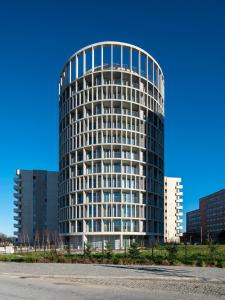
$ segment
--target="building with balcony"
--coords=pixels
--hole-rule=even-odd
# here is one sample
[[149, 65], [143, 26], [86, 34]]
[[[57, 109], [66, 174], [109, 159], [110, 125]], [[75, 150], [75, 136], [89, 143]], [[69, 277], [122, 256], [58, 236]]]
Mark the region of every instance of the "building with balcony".
[[59, 153], [59, 223], [60, 233], [65, 241], [76, 248], [83, 247], [85, 242], [91, 243], [97, 247], [101, 247], [102, 243], [111, 242], [114, 248], [122, 248], [131, 241], [140, 240], [144, 243], [153, 240], [163, 241], [163, 214], [164, 164], [164, 79], [162, 71], [159, 65], [152, 56], [140, 48], [129, 44], [117, 42], [103, 42], [88, 46], [76, 52], [65, 65], [60, 76], [59, 85], [59, 124], [60, 146]]
[[187, 234], [192, 236], [195, 240], [197, 239], [203, 242], [211, 240], [217, 241], [221, 233], [225, 232], [225, 189], [216, 192], [201, 198], [200, 197], [199, 204], [199, 209], [193, 211], [187, 212]]
[[35, 238], [37, 238], [41, 241], [44, 235], [48, 235], [49, 240], [58, 230], [58, 220], [57, 216], [58, 202], [58, 172], [45, 171], [39, 170], [17, 170], [14, 180], [15, 185], [14, 186], [14, 218], [15, 222], [14, 227], [17, 229], [14, 233], [19, 243], [28, 243], [33, 244]]
[[164, 182], [164, 242], [180, 242], [180, 238], [182, 235], [183, 227], [182, 225], [183, 221], [182, 216], [183, 218], [183, 194], [182, 189], [183, 191], [183, 186], [181, 183], [181, 178], [169, 177], [165, 177]]

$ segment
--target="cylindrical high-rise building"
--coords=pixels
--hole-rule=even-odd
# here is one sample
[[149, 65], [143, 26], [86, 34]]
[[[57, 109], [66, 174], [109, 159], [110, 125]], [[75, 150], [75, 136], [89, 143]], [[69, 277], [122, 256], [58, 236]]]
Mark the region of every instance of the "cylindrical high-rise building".
[[77, 248], [81, 248], [85, 242], [90, 242], [93, 246], [101, 247], [102, 242], [111, 242], [114, 248], [121, 248], [135, 240], [141, 240], [146, 243], [152, 240], [163, 241], [164, 144], [164, 79], [162, 71], [157, 62], [145, 51], [140, 48], [127, 43], [113, 42], [103, 42], [90, 45], [76, 52], [65, 65], [60, 76], [59, 89], [59, 128], [60, 140], [59, 167], [60, 171], [59, 190], [59, 229], [66, 242]]

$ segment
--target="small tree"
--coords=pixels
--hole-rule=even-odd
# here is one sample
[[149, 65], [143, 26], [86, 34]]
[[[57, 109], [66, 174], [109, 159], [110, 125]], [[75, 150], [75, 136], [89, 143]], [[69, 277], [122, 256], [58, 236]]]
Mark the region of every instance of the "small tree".
[[36, 230], [35, 235], [34, 241], [35, 253], [36, 251], [37, 248], [40, 249], [40, 239], [38, 230]]
[[112, 257], [112, 247], [111, 243], [107, 242], [106, 246], [105, 247], [105, 251], [106, 257], [107, 259], [111, 259]]
[[208, 256], [208, 262], [211, 264], [213, 264], [217, 258], [218, 254], [218, 249], [217, 245], [213, 244], [213, 243], [211, 240], [208, 244], [208, 251], [209, 249]]
[[88, 257], [92, 256], [91, 255], [91, 244], [89, 243], [85, 244], [87, 243], [84, 243], [84, 255]]
[[175, 243], [171, 243], [166, 245], [166, 249], [168, 252], [168, 259], [170, 263], [171, 261], [171, 263], [175, 261], [178, 250], [177, 244]]
[[138, 244], [135, 242], [131, 244], [129, 250], [128, 249], [130, 257], [133, 258], [138, 258], [140, 255], [140, 249], [138, 248]]

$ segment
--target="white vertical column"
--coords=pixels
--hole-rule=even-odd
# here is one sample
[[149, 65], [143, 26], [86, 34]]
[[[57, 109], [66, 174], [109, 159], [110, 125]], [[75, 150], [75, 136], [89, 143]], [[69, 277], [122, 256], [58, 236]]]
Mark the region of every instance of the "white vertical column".
[[112, 49], [110, 49], [111, 55], [111, 69], [113, 69], [113, 45], [112, 43], [110, 48]]
[[71, 83], [72, 79], [72, 60], [70, 60], [69, 65], [69, 83]]
[[83, 75], [85, 75], [86, 71], [86, 51], [83, 51]]
[[138, 73], [140, 77], [141, 75], [141, 54], [139, 50], [138, 52]]
[[75, 58], [76, 64], [76, 80], [78, 77], [78, 67], [79, 59], [78, 61], [78, 56], [77, 54]]
[[104, 52], [103, 45], [101, 45], [101, 68], [103, 71], [104, 59]]
[[92, 46], [91, 50], [92, 60], [92, 73], [94, 70], [94, 49]]

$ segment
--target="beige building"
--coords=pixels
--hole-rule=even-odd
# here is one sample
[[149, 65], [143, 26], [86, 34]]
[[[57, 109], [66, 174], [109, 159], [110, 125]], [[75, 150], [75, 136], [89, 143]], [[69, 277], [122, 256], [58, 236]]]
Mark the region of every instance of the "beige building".
[[182, 188], [183, 190], [183, 185], [181, 185], [181, 178], [169, 177], [164, 177], [164, 233], [164, 241], [167, 242], [180, 242], [180, 236], [182, 236], [182, 231], [183, 227], [182, 226], [183, 220], [182, 218], [183, 214], [182, 209], [183, 211], [183, 205], [182, 207], [183, 198], [182, 200], [183, 195]]

